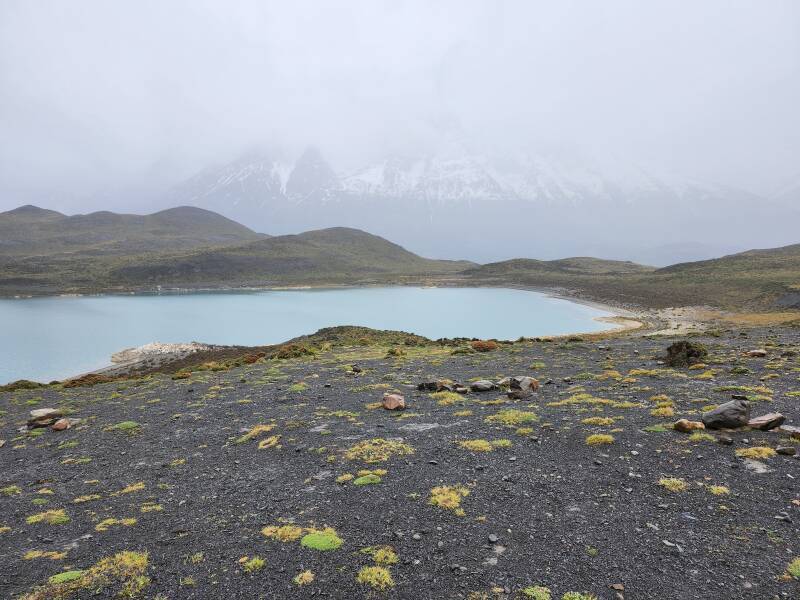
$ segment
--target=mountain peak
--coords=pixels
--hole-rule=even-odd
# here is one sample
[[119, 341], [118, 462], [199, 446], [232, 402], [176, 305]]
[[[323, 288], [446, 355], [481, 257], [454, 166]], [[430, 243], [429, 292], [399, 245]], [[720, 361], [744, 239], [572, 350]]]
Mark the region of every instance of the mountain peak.
[[64, 218], [65, 215], [54, 210], [44, 209], [37, 206], [28, 204], [29, 205], [24, 205], [0, 214], [6, 216], [11, 217], [24, 218], [29, 220], [34, 219], [45, 219]]
[[329, 199], [332, 193], [340, 188], [339, 179], [331, 167], [325, 160], [319, 150], [314, 147], [308, 147], [297, 160], [290, 174], [285, 188], [287, 196], [295, 202], [300, 203], [311, 201], [319, 201], [324, 202]]

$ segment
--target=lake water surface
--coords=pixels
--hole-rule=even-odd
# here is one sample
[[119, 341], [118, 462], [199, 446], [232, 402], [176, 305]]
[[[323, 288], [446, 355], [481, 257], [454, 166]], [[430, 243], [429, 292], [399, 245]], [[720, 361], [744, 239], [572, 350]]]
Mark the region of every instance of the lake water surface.
[[112, 352], [153, 342], [173, 343], [195, 341], [220, 344], [259, 345], [277, 343], [333, 325], [356, 325], [413, 332], [433, 339], [444, 337], [467, 337], [505, 339], [604, 330], [614, 326], [594, 320], [611, 314], [598, 309], [530, 291], [494, 288], [436, 288], [390, 287], [370, 288], [243, 292], [221, 292], [123, 296], [61, 297], [22, 299], [0, 299], [0, 384], [19, 379], [46, 381], [72, 376], [106, 366]]

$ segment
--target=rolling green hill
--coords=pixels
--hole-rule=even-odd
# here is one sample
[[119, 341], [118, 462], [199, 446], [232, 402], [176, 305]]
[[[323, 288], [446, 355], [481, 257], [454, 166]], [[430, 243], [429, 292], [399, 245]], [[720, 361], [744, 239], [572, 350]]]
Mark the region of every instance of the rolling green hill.
[[554, 260], [516, 259], [482, 265], [461, 261], [442, 261], [423, 258], [387, 240], [356, 229], [332, 228], [274, 237], [258, 234], [213, 212], [185, 206], [143, 216], [103, 212], [71, 216], [29, 205], [0, 214], [0, 295], [74, 293], [182, 288], [386, 283], [393, 284], [429, 282], [468, 285], [524, 286], [559, 289], [591, 299], [657, 308], [673, 306], [704, 305], [737, 310], [800, 309], [800, 244], [767, 250], [753, 250], [716, 259], [678, 264], [658, 269], [630, 262], [577, 257]]
[[439, 261], [422, 258], [385, 239], [359, 230], [346, 228], [330, 228], [293, 235], [278, 236], [245, 244], [164, 257], [114, 269], [110, 274], [113, 285], [213, 285], [223, 281], [226, 285], [263, 285], [309, 283], [349, 283], [402, 276], [447, 274], [459, 272], [472, 264], [467, 262]]
[[384, 239], [355, 229], [335, 228], [275, 237], [258, 234], [213, 212], [189, 207], [182, 207], [144, 216], [100, 212], [69, 217], [57, 212], [28, 206], [0, 214], [0, 295], [72, 293], [153, 289], [159, 287], [226, 287], [311, 284], [400, 283], [407, 279], [456, 273], [475, 265], [469, 262], [439, 261], [422, 258]]
[[598, 300], [609, 300], [658, 308], [685, 305], [706, 305], [729, 309], [760, 309], [800, 308], [800, 244], [767, 250], [753, 250], [716, 259], [673, 265], [658, 270], [631, 263], [622, 263], [592, 259], [567, 259], [559, 261], [540, 261], [520, 259], [488, 264], [466, 271], [465, 276], [475, 283], [510, 284], [564, 288]]
[[0, 258], [23, 258], [33, 256], [51, 256], [61, 254], [84, 255], [89, 256], [186, 250], [204, 246], [240, 243], [266, 237], [214, 212], [192, 207], [179, 207], [147, 215], [119, 214], [105, 211], [82, 215], [67, 216], [58, 212], [28, 205], [0, 214]]

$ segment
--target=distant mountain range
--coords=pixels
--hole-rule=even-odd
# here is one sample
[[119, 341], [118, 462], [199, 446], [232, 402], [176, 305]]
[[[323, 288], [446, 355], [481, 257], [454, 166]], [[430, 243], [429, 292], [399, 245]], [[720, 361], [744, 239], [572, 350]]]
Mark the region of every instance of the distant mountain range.
[[261, 152], [251, 152], [228, 164], [205, 170], [170, 191], [163, 203], [197, 205], [223, 214], [260, 231], [278, 234], [339, 225], [360, 228], [399, 240], [424, 255], [467, 257], [482, 261], [514, 256], [556, 257], [574, 253], [632, 259], [655, 264], [710, 257], [759, 244], [793, 242], [800, 220], [800, 210], [742, 191], [661, 173], [608, 157], [590, 159], [562, 153], [506, 156], [472, 153], [456, 144], [444, 152], [420, 157], [389, 157], [345, 174], [336, 173], [318, 150], [310, 148], [292, 162]]

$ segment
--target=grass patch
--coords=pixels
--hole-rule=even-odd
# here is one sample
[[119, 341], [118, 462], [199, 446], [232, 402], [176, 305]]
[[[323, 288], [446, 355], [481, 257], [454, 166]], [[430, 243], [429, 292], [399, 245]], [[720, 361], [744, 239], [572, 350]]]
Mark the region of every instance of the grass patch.
[[452, 486], [439, 486], [432, 489], [429, 500], [429, 504], [454, 512], [457, 516], [462, 516], [465, 514], [463, 509], [460, 507], [462, 499], [470, 493], [468, 489], [461, 485], [454, 485]]
[[266, 566], [266, 561], [262, 558], [258, 556], [252, 557], [244, 557], [244, 561], [242, 563], [243, 570], [247, 573], [253, 573], [258, 571], [262, 569]]
[[375, 438], [370, 440], [366, 440], [357, 444], [346, 450], [344, 455], [347, 460], [360, 460], [367, 463], [385, 462], [394, 456], [404, 456], [414, 454], [414, 448], [409, 445], [399, 441]]
[[315, 576], [313, 572], [309, 570], [304, 570], [297, 575], [293, 578], [293, 582], [298, 586], [302, 586], [310, 584], [314, 581]]
[[380, 483], [382, 480], [380, 476], [373, 473], [369, 473], [353, 479], [353, 484], [359, 486], [371, 485]]
[[275, 447], [277, 447], [279, 450], [281, 446], [279, 444], [281, 437], [281, 435], [274, 435], [260, 440], [257, 446], [259, 450], [268, 449]]
[[792, 560], [789, 564], [787, 568], [787, 574], [792, 578], [800, 580], [800, 557], [799, 557]]
[[245, 443], [255, 438], [264, 433], [272, 431], [276, 426], [272, 424], [258, 424], [253, 427], [247, 432], [243, 435], [235, 440], [235, 444], [240, 444]]
[[84, 574], [84, 570], [70, 570], [52, 576], [48, 579], [48, 583], [56, 585], [72, 582], [76, 580], [81, 578]]
[[129, 527], [134, 525], [138, 522], [136, 518], [125, 518], [121, 519], [113, 518], [108, 518], [101, 521], [95, 526], [95, 530], [99, 532], [104, 532], [112, 527], [119, 526]]
[[512, 442], [507, 439], [502, 439], [490, 441], [482, 439], [476, 439], [474, 440], [465, 440], [458, 442], [459, 446], [464, 449], [474, 452], [489, 452], [497, 448], [506, 448], [511, 446]]
[[590, 446], [612, 444], [615, 439], [612, 435], [606, 434], [593, 434], [586, 437], [585, 443]]
[[394, 581], [389, 570], [384, 567], [378, 566], [366, 566], [361, 568], [356, 578], [357, 582], [376, 590], [381, 591], [394, 587]]
[[304, 528], [294, 525], [284, 525], [282, 526], [268, 526], [262, 529], [262, 534], [269, 538], [275, 539], [281, 542], [289, 542], [297, 540], [304, 534]]
[[676, 414], [674, 410], [671, 406], [661, 406], [663, 407], [658, 407], [651, 410], [650, 414], [655, 417], [659, 417], [663, 418], [668, 417], [672, 417]]
[[430, 397], [437, 401], [438, 406], [447, 406], [459, 403], [464, 402], [465, 398], [460, 394], [454, 392], [444, 391], [429, 394]]
[[51, 600], [67, 598], [79, 594], [83, 597], [95, 595], [113, 585], [119, 584], [118, 595], [130, 598], [138, 595], [150, 584], [150, 579], [145, 575], [148, 565], [148, 553], [142, 552], [122, 551], [110, 557], [103, 558], [87, 570], [68, 571], [52, 576], [46, 585], [39, 587], [22, 597], [22, 600]]
[[736, 456], [741, 458], [760, 459], [767, 459], [773, 457], [777, 454], [773, 448], [761, 446], [754, 446], [756, 447], [744, 448], [736, 450]]
[[516, 409], [504, 409], [492, 415], [488, 416], [483, 420], [487, 423], [496, 423], [508, 426], [517, 427], [524, 424], [538, 421], [539, 417], [532, 411], [524, 411]]
[[581, 423], [586, 425], [607, 426], [613, 425], [615, 419], [608, 417], [604, 417], [594, 416], [596, 417], [591, 417], [581, 420]]
[[552, 600], [551, 590], [549, 588], [542, 586], [530, 586], [521, 590], [522, 597], [532, 600]]
[[301, 540], [301, 546], [320, 551], [330, 551], [338, 549], [343, 544], [343, 540], [340, 538], [335, 530], [331, 528], [325, 528], [321, 530], [315, 530], [305, 535]]
[[114, 425], [109, 428], [110, 430], [131, 433], [138, 431], [141, 426], [138, 422], [132, 421], [124, 421]]
[[686, 481], [680, 478], [668, 477], [662, 477], [658, 483], [667, 490], [671, 492], [677, 493], [686, 491], [690, 485]]
[[68, 523], [70, 520], [69, 516], [65, 513], [64, 509], [54, 509], [35, 514], [27, 517], [25, 521], [29, 524], [45, 523], [51, 525], [60, 525]]

